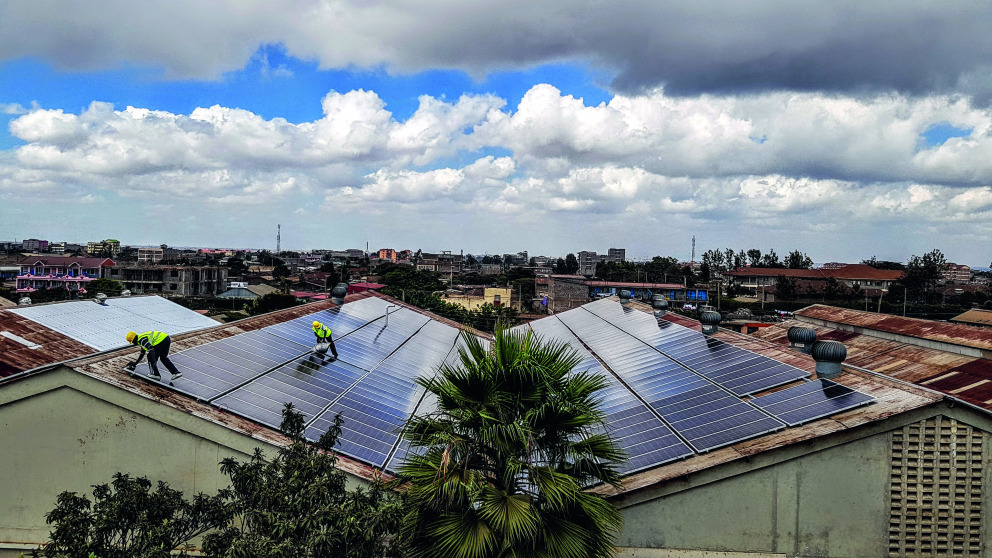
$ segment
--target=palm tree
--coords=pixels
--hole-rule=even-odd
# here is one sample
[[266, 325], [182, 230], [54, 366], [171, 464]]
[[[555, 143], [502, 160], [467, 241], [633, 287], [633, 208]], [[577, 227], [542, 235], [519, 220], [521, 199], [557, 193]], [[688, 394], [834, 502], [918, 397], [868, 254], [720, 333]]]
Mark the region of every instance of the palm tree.
[[544, 342], [532, 334], [498, 328], [490, 349], [474, 336], [464, 335], [458, 364], [442, 366], [436, 375], [417, 380], [437, 399], [437, 410], [429, 415], [411, 417], [403, 434], [413, 447], [399, 470], [398, 481], [406, 490], [407, 505], [401, 535], [410, 555], [459, 558], [572, 557], [614, 556], [614, 539], [623, 522], [618, 510], [600, 497], [582, 490], [597, 483], [619, 484], [618, 466], [625, 457], [606, 433], [596, 392], [607, 385], [605, 378], [573, 369], [581, 360], [566, 343]]

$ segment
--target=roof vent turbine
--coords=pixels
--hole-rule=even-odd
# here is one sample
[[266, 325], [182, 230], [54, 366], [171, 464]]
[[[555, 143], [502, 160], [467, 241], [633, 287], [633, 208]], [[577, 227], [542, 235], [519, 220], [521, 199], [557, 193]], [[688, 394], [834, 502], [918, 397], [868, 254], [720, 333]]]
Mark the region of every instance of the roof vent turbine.
[[720, 313], [715, 311], [707, 310], [700, 315], [700, 322], [702, 325], [702, 333], [706, 335], [710, 335], [716, 332], [721, 321], [722, 317]]
[[129, 297], [132, 295], [131, 291], [126, 289], [121, 292], [121, 296], [124, 297]]
[[94, 299], [94, 301], [98, 304], [102, 305], [106, 305], [107, 296], [103, 293], [97, 293]]
[[789, 328], [787, 335], [790, 344], [790, 348], [796, 349], [806, 354], [809, 354], [813, 343], [816, 342], [816, 335], [815, 330], [809, 327], [798, 326], [794, 326]]
[[620, 291], [619, 295], [620, 303], [624, 305], [628, 304], [631, 299], [631, 292], [625, 289]]
[[825, 341], [817, 341], [812, 344], [810, 354], [816, 362], [816, 371], [818, 378], [825, 379], [833, 378], [840, 375], [842, 371], [841, 363], [845, 360], [847, 353], [846, 347], [838, 341], [827, 340]]
[[32, 301], [30, 297], [21, 297], [18, 301], [18, 306], [28, 306], [32, 304]]
[[669, 304], [667, 300], [662, 294], [657, 294], [652, 296], [652, 307], [653, 307], [655, 316], [664, 316], [668, 310]]
[[345, 283], [338, 283], [331, 291], [331, 301], [335, 304], [339, 306], [344, 304], [344, 300], [347, 294], [348, 289], [348, 285]]

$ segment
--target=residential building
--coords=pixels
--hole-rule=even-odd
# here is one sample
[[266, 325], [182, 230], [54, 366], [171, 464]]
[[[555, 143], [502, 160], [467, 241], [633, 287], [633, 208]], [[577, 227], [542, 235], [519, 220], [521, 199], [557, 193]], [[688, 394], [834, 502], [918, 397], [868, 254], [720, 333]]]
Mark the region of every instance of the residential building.
[[586, 276], [594, 276], [596, 272], [596, 265], [600, 262], [608, 262], [619, 263], [625, 261], [625, 249], [621, 248], [609, 248], [607, 255], [599, 255], [595, 252], [589, 251], [580, 251], [577, 256], [579, 267], [577, 273]]
[[21, 248], [23, 251], [36, 253], [49, 251], [49, 240], [33, 239], [26, 239], [21, 242]]
[[171, 296], [212, 296], [220, 294], [227, 290], [228, 268], [221, 266], [140, 265], [138, 266], [112, 266], [103, 270], [103, 277], [119, 281], [128, 289], [135, 293], [158, 293]]
[[64, 242], [58, 242], [56, 243], [50, 243], [49, 248], [50, 252], [54, 254], [62, 255], [75, 252], [83, 252], [85, 247], [79, 244]]
[[71, 291], [85, 291], [85, 285], [90, 282], [101, 277], [104, 270], [117, 264], [110, 258], [91, 258], [48, 256], [28, 256], [19, 262], [20, 271], [16, 279], [16, 293], [29, 293], [39, 289], [58, 288], [65, 288]]
[[86, 253], [95, 256], [101, 256], [116, 257], [120, 255], [121, 249], [120, 241], [115, 239], [105, 239], [105, 240], [94, 242], [88, 242], [86, 250]]
[[865, 295], [875, 297], [889, 290], [892, 283], [903, 277], [903, 272], [896, 270], [880, 270], [864, 264], [851, 264], [835, 268], [800, 269], [748, 267], [726, 272], [724, 275], [730, 277], [735, 285], [744, 289], [756, 296], [764, 296], [769, 301], [775, 300], [767, 295], [775, 293], [779, 277], [786, 277], [799, 281], [804, 293], [822, 293], [830, 277], [847, 287], [860, 289]]
[[180, 251], [164, 244], [157, 248], [138, 248], [138, 260], [139, 264], [154, 264], [163, 261], [174, 261], [180, 259]]
[[398, 262], [398, 256], [396, 251], [390, 248], [383, 248], [378, 251], [377, 256], [380, 260], [385, 260], [394, 263]]
[[459, 305], [469, 310], [476, 310], [486, 304], [497, 306], [507, 306], [520, 310], [520, 301], [515, 295], [512, 288], [506, 287], [487, 287], [469, 289], [462, 293], [446, 293], [444, 297], [445, 302]]
[[972, 274], [970, 266], [961, 264], [948, 263], [942, 274], [944, 281], [951, 283], [969, 283], [972, 278]]

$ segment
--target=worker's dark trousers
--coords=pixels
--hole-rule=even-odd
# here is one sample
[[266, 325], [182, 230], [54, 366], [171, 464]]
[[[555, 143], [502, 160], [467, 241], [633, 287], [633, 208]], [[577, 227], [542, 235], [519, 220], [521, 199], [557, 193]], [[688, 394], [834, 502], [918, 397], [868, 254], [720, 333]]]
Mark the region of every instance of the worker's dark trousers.
[[325, 342], [329, 344], [329, 349], [335, 359], [338, 359], [338, 354], [335, 345], [333, 341], [330, 337], [322, 338], [318, 338], [318, 342]]
[[169, 350], [171, 345], [171, 338], [167, 335], [164, 340], [151, 348], [148, 352], [148, 358], [149, 366], [154, 376], [160, 376], [156, 361], [160, 359], [173, 376], [179, 374], [176, 367], [168, 357]]

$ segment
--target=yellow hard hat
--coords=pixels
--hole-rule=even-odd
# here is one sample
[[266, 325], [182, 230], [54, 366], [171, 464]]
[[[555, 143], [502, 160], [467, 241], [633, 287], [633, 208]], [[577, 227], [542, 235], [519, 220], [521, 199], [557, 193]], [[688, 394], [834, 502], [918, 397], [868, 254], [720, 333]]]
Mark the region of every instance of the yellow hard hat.
[[127, 342], [132, 344], [137, 335], [135, 332], [132, 331], [127, 333], [126, 338]]
[[318, 321], [314, 321], [313, 323], [313, 327], [317, 327], [321, 326], [321, 323]]

